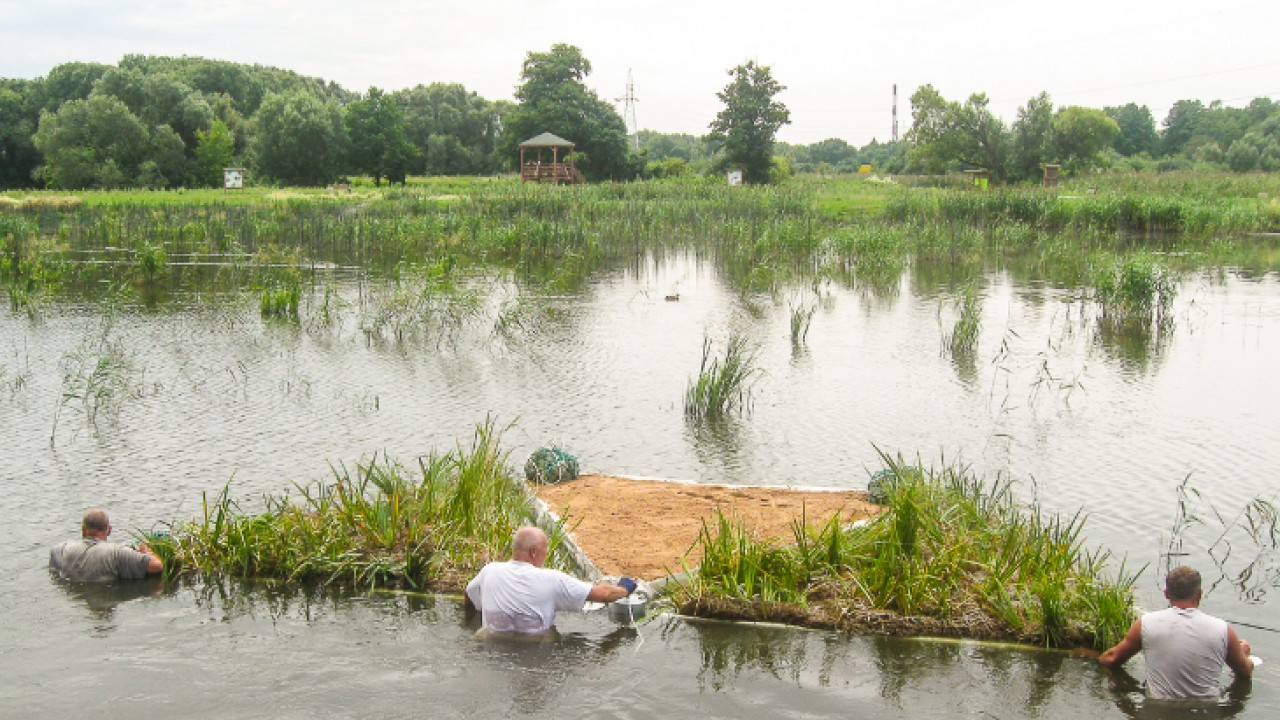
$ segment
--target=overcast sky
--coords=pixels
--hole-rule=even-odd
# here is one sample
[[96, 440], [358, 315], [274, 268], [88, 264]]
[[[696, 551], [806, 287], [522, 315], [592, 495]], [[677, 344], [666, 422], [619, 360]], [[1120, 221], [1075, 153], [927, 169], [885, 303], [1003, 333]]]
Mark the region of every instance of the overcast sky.
[[1240, 106], [1260, 95], [1280, 100], [1280, 1], [1096, 0], [1045, 3], [1039, 0], [890, 0], [878, 3], [815, 0], [710, 2], [659, 0], [625, 3], [606, 0], [39, 0], [0, 0], [0, 77], [36, 78], [65, 61], [118, 62], [124, 54], [187, 55], [274, 66], [329, 80], [351, 90], [393, 90], [436, 82], [456, 82], [490, 100], [511, 99], [525, 55], [563, 42], [579, 46], [593, 66], [586, 83], [607, 101], [625, 97], [629, 71], [634, 79], [637, 118], [641, 129], [702, 135], [721, 106], [715, 94], [726, 85], [728, 69], [751, 58], [772, 68], [792, 117], [778, 139], [798, 144], [838, 136], [857, 146], [891, 139], [892, 85], [898, 84], [900, 133], [910, 128], [910, 96], [920, 84], [933, 84], [947, 99], [962, 100], [973, 92], [987, 92], [995, 112], [1010, 123], [1028, 98], [1046, 90], [1056, 105], [1108, 106], [1132, 102], [1148, 105], [1159, 122], [1178, 98]]

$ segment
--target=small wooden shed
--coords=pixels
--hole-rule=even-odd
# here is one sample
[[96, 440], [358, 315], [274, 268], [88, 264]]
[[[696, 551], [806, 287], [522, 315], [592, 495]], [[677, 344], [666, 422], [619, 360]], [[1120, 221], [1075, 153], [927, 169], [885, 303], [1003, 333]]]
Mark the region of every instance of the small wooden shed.
[[572, 154], [575, 144], [548, 132], [520, 143], [520, 164], [521, 178], [523, 182], [544, 182], [573, 184], [584, 182], [583, 174], [574, 166]]
[[988, 190], [990, 179], [990, 173], [987, 169], [978, 169], [968, 169], [963, 171], [966, 179], [966, 184], [978, 190]]

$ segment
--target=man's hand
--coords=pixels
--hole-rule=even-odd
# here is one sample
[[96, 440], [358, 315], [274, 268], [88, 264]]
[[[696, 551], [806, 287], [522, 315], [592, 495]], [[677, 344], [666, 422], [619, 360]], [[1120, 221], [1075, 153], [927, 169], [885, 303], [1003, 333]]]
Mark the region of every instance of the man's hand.
[[625, 590], [628, 595], [632, 594], [637, 588], [637, 582], [629, 577], [621, 577], [617, 583], [617, 585]]

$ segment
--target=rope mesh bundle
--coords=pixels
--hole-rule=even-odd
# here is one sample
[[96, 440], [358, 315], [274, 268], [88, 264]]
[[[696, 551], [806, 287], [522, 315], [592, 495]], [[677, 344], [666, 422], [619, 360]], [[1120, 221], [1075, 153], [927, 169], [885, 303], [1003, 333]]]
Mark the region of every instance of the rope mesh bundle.
[[530, 483], [547, 484], [552, 484], [575, 479], [579, 476], [579, 466], [577, 457], [557, 447], [541, 447], [531, 455], [526, 462], [524, 468], [526, 478]]
[[879, 504], [887, 504], [892, 487], [898, 478], [892, 469], [882, 469], [872, 474], [868, 482], [867, 490], [869, 502]]

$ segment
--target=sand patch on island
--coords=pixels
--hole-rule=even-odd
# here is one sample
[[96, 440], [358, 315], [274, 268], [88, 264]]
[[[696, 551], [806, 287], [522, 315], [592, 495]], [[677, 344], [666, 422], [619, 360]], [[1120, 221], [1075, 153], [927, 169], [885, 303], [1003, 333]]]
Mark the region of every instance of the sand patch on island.
[[532, 491], [564, 520], [575, 541], [599, 569], [607, 575], [625, 575], [650, 580], [699, 564], [701, 556], [692, 548], [705, 520], [715, 520], [717, 507], [729, 517], [741, 520], [759, 539], [778, 538], [790, 543], [793, 537], [792, 523], [803, 516], [812, 524], [825, 522], [838, 511], [845, 523], [876, 515], [880, 507], [867, 501], [864, 491], [817, 490], [775, 487], [710, 485], [652, 480], [642, 480], [593, 474], [560, 484], [531, 487]]

